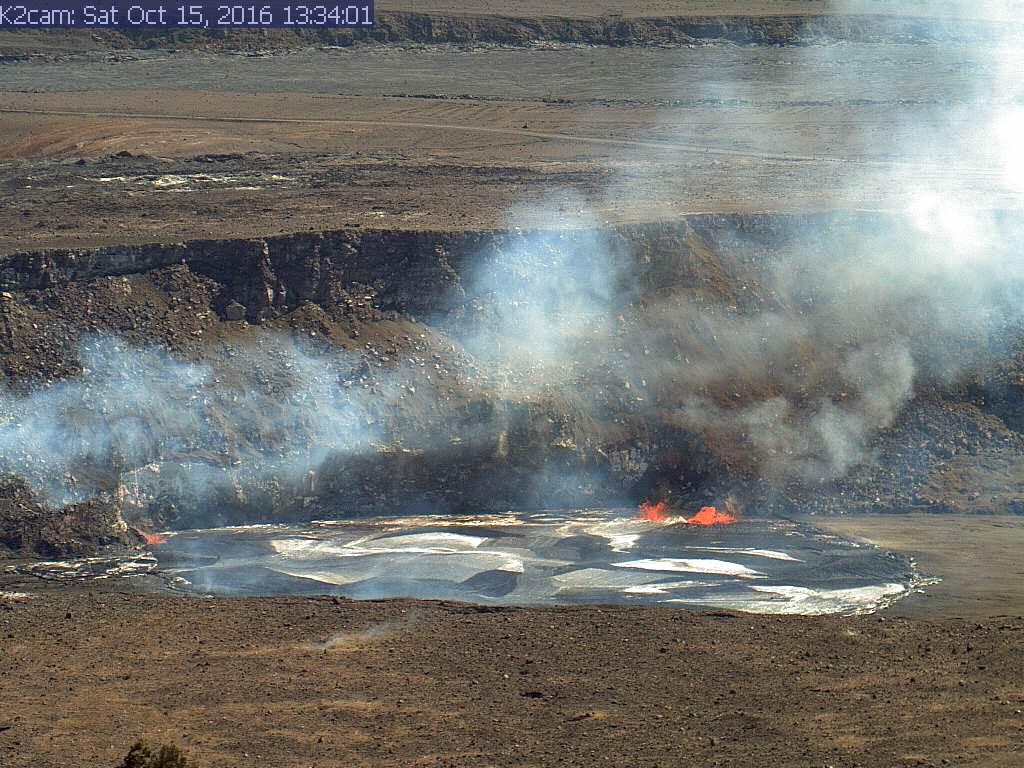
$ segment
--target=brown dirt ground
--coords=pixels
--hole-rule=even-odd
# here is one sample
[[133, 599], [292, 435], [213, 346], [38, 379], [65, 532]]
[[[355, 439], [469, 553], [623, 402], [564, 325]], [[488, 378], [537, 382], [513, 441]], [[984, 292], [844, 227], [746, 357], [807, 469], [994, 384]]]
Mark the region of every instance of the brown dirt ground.
[[[548, 51], [366, 48], [332, 53], [307, 51], [262, 58], [183, 53], [167, 58], [8, 64], [0, 97], [0, 254], [42, 248], [246, 236], [349, 227], [461, 230], [509, 226], [518, 205], [550, 208], [549, 196], [570, 207], [584, 202], [598, 221], [627, 222], [671, 219], [688, 213], [892, 208], [906, 204], [905, 174], [973, 191], [988, 204], [1017, 206], [988, 159], [964, 157], [935, 105], [949, 98], [970, 98], [970, 73], [982, 64], [961, 47], [877, 45], [830, 51], [716, 45], [692, 50], [588, 48]], [[194, 160], [210, 153], [252, 153], [235, 162], [251, 175], [240, 182], [163, 188], [149, 179], [217, 171]], [[821, 56], [842, 58], [827, 78], [816, 75]], [[902, 150], [929, 146], [928, 162], [914, 162]], [[148, 159], [112, 157], [121, 152], [146, 155]], [[259, 174], [284, 180], [263, 184]]]
[[[41, 248], [174, 240], [209, 236], [249, 236], [357, 225], [402, 228], [478, 229], [509, 225], [508, 211], [554, 194], [589, 200], [593, 214], [612, 221], [644, 221], [709, 210], [807, 209], [822, 205], [819, 186], [825, 178], [838, 185], [842, 168], [826, 160], [799, 167], [800, 188], [780, 201], [776, 185], [764, 183], [773, 172], [784, 179], [792, 162], [766, 159], [755, 162], [749, 151], [734, 155], [691, 152], [676, 160], [678, 174], [664, 164], [672, 149], [636, 146], [638, 140], [658, 141], [655, 111], [634, 108], [576, 109], [532, 103], [476, 104], [423, 99], [327, 98], [303, 94], [266, 96], [191, 92], [125, 92], [60, 94], [2, 94], [0, 104], [4, 109], [59, 110], [95, 113], [82, 115], [1, 114], [0, 157], [100, 158], [102, 178], [133, 175], [132, 163], [101, 159], [122, 151], [168, 158], [187, 158], [206, 153], [257, 152], [268, 157], [250, 162], [250, 168], [298, 180], [272, 189], [211, 189], [183, 194], [142, 187], [127, 195], [118, 182], [82, 183], [74, 166], [34, 173], [32, 168], [12, 168], [9, 173], [30, 173], [30, 191], [15, 178], [0, 240], [0, 250], [8, 252]], [[663, 184], [643, 187], [647, 200], [601, 201], [610, 167], [625, 150], [644, 168], [657, 168]], [[167, 174], [208, 171], [205, 167], [183, 169], [171, 159], [154, 170]], [[708, 184], [678, 185], [675, 178], [704, 177]], [[721, 135], [717, 146], [727, 151], [743, 149]], [[327, 183], [312, 184], [309, 175], [330, 173]], [[762, 196], [743, 195], [743, 187], [765, 190]], [[273, 216], [239, 216], [241, 210]], [[127, 120], [125, 113], [150, 115]], [[689, 126], [690, 139], [700, 126]]]
[[946, 620], [779, 618], [616, 607], [483, 610], [468, 606], [400, 601], [355, 603], [318, 599], [200, 599], [107, 592], [56, 591], [26, 600], [4, 602], [0, 614], [0, 761], [11, 768], [78, 765], [115, 766], [137, 735], [182, 746], [198, 766], [539, 766], [562, 765], [677, 766], [1020, 766], [1024, 741], [1024, 619]]

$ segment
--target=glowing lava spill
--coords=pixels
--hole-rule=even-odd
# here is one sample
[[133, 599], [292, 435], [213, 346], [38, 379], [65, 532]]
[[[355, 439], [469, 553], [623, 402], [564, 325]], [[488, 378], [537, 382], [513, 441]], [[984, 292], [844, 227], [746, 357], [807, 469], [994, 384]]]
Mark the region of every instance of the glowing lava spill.
[[659, 502], [652, 504], [644, 500], [640, 505], [638, 509], [638, 518], [652, 522], [664, 522], [668, 521], [669, 517], [666, 513], [666, 509], [667, 505], [663, 502]]
[[157, 533], [149, 533], [139, 528], [133, 526], [133, 528], [144, 540], [147, 546], [156, 546], [165, 543], [167, 539], [164, 535]]
[[688, 519], [686, 523], [700, 525], [708, 525], [731, 524], [736, 522], [738, 516], [725, 512], [720, 512], [713, 506], [704, 506], [696, 514]]
[[[725, 506], [727, 511], [721, 512], [714, 506], [704, 506], [693, 516], [684, 521], [689, 524], [709, 526], [710, 525], [723, 525], [735, 523], [739, 517], [733, 512], [731, 504], [727, 501]], [[668, 514], [666, 502], [660, 502], [652, 503], [645, 501], [638, 506], [637, 517], [639, 519], [651, 522], [662, 523], [671, 521], [682, 522], [682, 518], [674, 518]]]

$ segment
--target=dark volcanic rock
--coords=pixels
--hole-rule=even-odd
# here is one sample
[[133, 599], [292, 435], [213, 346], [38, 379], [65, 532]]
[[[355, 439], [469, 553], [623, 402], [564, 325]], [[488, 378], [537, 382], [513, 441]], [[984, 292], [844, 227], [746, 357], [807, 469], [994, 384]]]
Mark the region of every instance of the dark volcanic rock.
[[115, 505], [109, 501], [93, 500], [56, 509], [49, 508], [37, 502], [23, 482], [9, 478], [0, 485], [0, 557], [40, 557], [49, 558], [91, 555], [101, 547], [113, 545], [133, 545], [139, 539], [128, 530]]

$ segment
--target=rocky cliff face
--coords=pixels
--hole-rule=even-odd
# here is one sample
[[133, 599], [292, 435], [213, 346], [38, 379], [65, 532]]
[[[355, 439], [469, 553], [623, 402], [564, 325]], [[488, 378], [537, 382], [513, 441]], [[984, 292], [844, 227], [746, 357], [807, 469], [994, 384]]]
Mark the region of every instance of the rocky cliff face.
[[[0, 288], [9, 291], [39, 290], [66, 283], [136, 274], [180, 264], [223, 283], [226, 293], [238, 291], [253, 304], [293, 307], [305, 301], [330, 303], [353, 284], [381, 284], [381, 305], [410, 312], [447, 310], [465, 296], [458, 283], [481, 262], [498, 252], [518, 250], [550, 230], [511, 230], [444, 232], [352, 229], [239, 240], [197, 240], [180, 243], [51, 250], [0, 256]], [[769, 213], [742, 215], [706, 214], [686, 216], [678, 221], [599, 228], [572, 227], [555, 231], [553, 236], [567, 247], [600, 239], [616, 255], [633, 261], [632, 268], [648, 272], [650, 286], [667, 278], [677, 282], [713, 280], [712, 270], [724, 273], [771, 250], [786, 238], [804, 235], [819, 239], [838, 228], [878, 228], [890, 221], [885, 215], [859, 214], [778, 215]], [[245, 293], [258, 284], [260, 295]], [[710, 263], [708, 255], [722, 262], [717, 266]]]
[[[68, 32], [69, 43], [78, 35], [81, 48], [203, 48], [225, 50], [284, 48], [323, 44], [343, 46], [365, 43], [531, 46], [539, 43], [606, 46], [733, 44], [790, 46], [828, 43], [839, 40], [849, 42], [893, 42], [919, 44], [941, 42], [991, 42], [1006, 34], [1005, 25], [983, 20], [958, 18], [947, 21], [935, 18], [876, 14], [823, 15], [749, 15], [735, 14], [711, 16], [684, 15], [632, 18], [616, 14], [593, 18], [535, 17], [380, 11], [372, 29], [234, 30], [97, 30]], [[0, 60], [16, 60], [34, 49], [34, 34], [30, 31], [0, 49]]]
[[[712, 360], [721, 341], [701, 314], [729, 319], [796, 312], [779, 299], [765, 273], [774, 253], [795, 239], [822, 252], [845, 233], [882, 232], [894, 222], [871, 214], [795, 216], [692, 216], [673, 223], [555, 231], [417, 232], [348, 230], [277, 237], [18, 254], [0, 259], [0, 361], [6, 381], [7, 425], [33, 410], [41, 421], [52, 402], [60, 403], [62, 444], [29, 448], [3, 434], [7, 468], [28, 481], [48, 504], [20, 502], [4, 513], [7, 549], [63, 554], [126, 538], [115, 513], [140, 524], [181, 527], [361, 514], [629, 504], [648, 496], [697, 505], [736, 492], [761, 510], [919, 507], [932, 460], [943, 457], [943, 425], [954, 415], [979, 453], [996, 444], [1014, 451], [1021, 439], [992, 413], [1016, 392], [1007, 373], [998, 389], [931, 391], [945, 406], [913, 405], [877, 443], [890, 459], [858, 468], [836, 485], [811, 489], [768, 480], [745, 434], [717, 433], [680, 416], [696, 394], [711, 408], [728, 409], [772, 397], [779, 384], [739, 370], [698, 387], [687, 376], [693, 354]], [[552, 336], [543, 326], [569, 321]], [[568, 346], [549, 346], [564, 336], [575, 340]]]
[[[610, 369], [626, 362], [607, 360], [610, 387], [597, 405], [572, 381], [536, 381], [528, 360], [488, 360], [467, 350], [506, 305], [529, 301], [538, 283], [559, 296], [561, 274], [537, 275], [498, 297], [475, 277], [482, 265], [530, 250], [538, 241], [582, 254], [597, 241], [622, 264], [621, 278], [605, 300], [624, 311], [641, 295], [672, 287], [719, 302], [741, 277], [757, 271], [757, 252], [780, 231], [772, 217], [733, 220], [696, 216], [678, 224], [629, 227], [615, 230], [448, 232], [341, 231], [242, 241], [217, 241], [19, 254], [0, 260], [2, 359], [9, 388], [24, 391], [83, 376], [80, 344], [94, 334], [111, 334], [139, 349], [157, 342], [185, 360], [205, 363], [255, 389], [278, 386], [281, 370], [265, 375], [266, 360], [250, 360], [240, 370], [230, 357], [268, 338], [296, 340], [314, 357], [344, 353], [352, 368], [341, 385], [351, 387], [375, 433], [373, 443], [354, 454], [344, 450], [300, 471], [274, 466], [248, 472], [249, 438], [229, 428], [217, 450], [200, 442], [172, 452], [156, 437], [128, 459], [108, 452], [77, 473], [94, 479], [89, 487], [107, 498], [124, 497], [125, 478], [142, 474], [143, 497], [121, 503], [128, 515], [163, 524], [190, 525], [416, 509], [451, 510], [594, 504], [633, 500], [638, 488], [652, 489], [661, 472], [709, 474], [714, 464], [695, 437], [659, 421]], [[81, 408], [118, 408], [101, 385], [82, 394]], [[711, 258], [706, 237], [741, 243], [732, 259]], [[186, 478], [201, 470], [222, 476], [215, 488], [196, 489]], [[211, 418], [231, 423], [230, 405], [213, 403]], [[48, 467], [29, 465], [41, 484]]]
[[[537, 41], [616, 46], [716, 43], [726, 42], [747, 45], [802, 45], [840, 40], [855, 42], [899, 41], [924, 43], [940, 40], [990, 39], [1000, 33], [994, 24], [975, 20], [958, 20], [956, 24], [937, 24], [934, 19], [907, 17], [898, 18], [870, 14], [839, 16], [780, 15], [676, 16], [649, 18], [625, 18], [615, 15], [590, 19], [487, 17], [453, 17], [440, 14], [393, 13], [381, 13], [375, 29], [351, 33], [351, 39], [385, 42], [456, 43], [491, 42], [515, 45]], [[336, 35], [336, 39], [345, 39], [349, 35]]]

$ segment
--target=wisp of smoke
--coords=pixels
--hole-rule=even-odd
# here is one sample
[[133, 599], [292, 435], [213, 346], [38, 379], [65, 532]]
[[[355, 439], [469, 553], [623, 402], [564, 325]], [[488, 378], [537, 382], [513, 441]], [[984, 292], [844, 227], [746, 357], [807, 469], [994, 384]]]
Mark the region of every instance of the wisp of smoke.
[[[472, 332], [460, 334], [467, 349], [484, 360], [497, 363], [500, 367], [529, 373], [532, 388], [568, 383], [589, 346], [608, 337], [611, 311], [619, 299], [616, 295], [625, 259], [613, 249], [606, 232], [580, 199], [567, 192], [536, 207], [518, 207], [507, 216], [511, 227], [522, 234], [510, 248], [485, 255], [466, 279], [466, 293], [477, 298], [482, 316], [475, 321]], [[552, 212], [557, 212], [557, 220], [551, 221]], [[534, 228], [541, 223], [555, 226]]]
[[[993, 211], [993, 203], [1019, 201], [1024, 189], [1020, 64], [1024, 56], [1019, 35], [1009, 35], [964, 53], [977, 64], [974, 79], [959, 85], [946, 107], [899, 112], [887, 141], [863, 140], [872, 162], [843, 162], [838, 190], [829, 190], [833, 206], [854, 212], [874, 193], [886, 213], [882, 224], [852, 217], [848, 225], [824, 224], [814, 233], [798, 226], [764, 265], [762, 290], [770, 298], [759, 308], [743, 310], [693, 301], [692, 285], [662, 291], [635, 310], [632, 346], [657, 345], [659, 354], [632, 361], [632, 373], [660, 391], [659, 404], [675, 408], [673, 421], [731, 443], [763, 477], [818, 482], [841, 476], [856, 464], [870, 459], [870, 444], [879, 431], [891, 425], [920, 386], [944, 386], [987, 365], [1002, 348], [1006, 330], [1019, 326], [1024, 267], [1019, 248], [1023, 228], [1018, 211]], [[496, 337], [520, 337], [520, 347], [496, 345], [489, 337], [484, 346], [514, 360], [517, 354], [556, 365], [594, 365], [615, 346], [610, 319], [630, 293], [630, 265], [603, 240], [587, 243], [587, 272], [563, 268], [580, 254], [551, 235], [533, 235], [521, 252], [485, 266], [483, 288], [496, 307], [511, 303], [516, 311], [501, 316]], [[617, 158], [626, 171], [607, 185], [604, 205], [615, 210], [650, 195], [651, 183], [667, 196], [665, 173], [652, 180], [635, 174], [650, 158]], [[1017, 9], [1010, 3], [963, 4], [935, 17], [936, 32], [955, 36], [957, 16], [1014, 20]], [[822, 45], [792, 51], [800, 77], [842, 72], [842, 47]], [[530, 219], [556, 231], [564, 218], [549, 202], [515, 219]], [[516, 303], [522, 296], [543, 297], [564, 294], [564, 313], [552, 312], [553, 300]], [[728, 84], [718, 79], [707, 85], [710, 98], [728, 100]], [[704, 84], [685, 83], [680, 96], [699, 97]], [[789, 94], [800, 93], [801, 83], [780, 83]], [[589, 285], [611, 286], [612, 291], [586, 293]], [[784, 157], [787, 146], [760, 148]], [[588, 354], [576, 343], [585, 334]], [[675, 183], [689, 183], [684, 172]], [[729, 246], [711, 243], [721, 253]], [[658, 134], [672, 131], [667, 122]]]
[[235, 481], [232, 475], [242, 471], [257, 478], [261, 473], [288, 476], [319, 465], [328, 455], [365, 450], [375, 438], [375, 414], [387, 405], [388, 393], [379, 391], [374, 397], [344, 388], [342, 381], [351, 374], [352, 361], [342, 355], [314, 358], [278, 339], [276, 347], [249, 349], [218, 368], [181, 361], [157, 347], [137, 349], [112, 336], [90, 336], [80, 342], [81, 375], [26, 394], [0, 393], [0, 462], [4, 470], [26, 477], [50, 504], [65, 504], [118, 490], [124, 472], [175, 456], [190, 461], [189, 483], [202, 495], [202, 489]]

